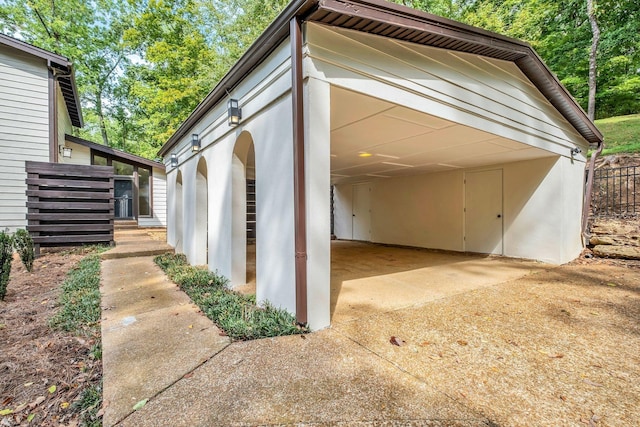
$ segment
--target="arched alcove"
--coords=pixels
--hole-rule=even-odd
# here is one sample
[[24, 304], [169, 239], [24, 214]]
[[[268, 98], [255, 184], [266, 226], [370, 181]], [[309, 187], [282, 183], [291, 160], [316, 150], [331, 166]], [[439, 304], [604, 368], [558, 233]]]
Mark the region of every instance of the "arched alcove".
[[184, 249], [183, 242], [184, 244], [183, 227], [183, 183], [182, 174], [179, 170], [176, 177], [175, 192], [174, 206], [175, 204], [175, 249], [176, 253], [183, 253]]
[[232, 273], [231, 282], [233, 286], [252, 285], [256, 277], [256, 260], [255, 241], [257, 237], [256, 226], [256, 218], [257, 214], [255, 192], [255, 153], [253, 139], [250, 133], [242, 132], [236, 141], [233, 154], [232, 165]]
[[195, 251], [193, 261], [194, 264], [199, 265], [207, 264], [208, 256], [208, 187], [207, 183], [208, 179], [208, 174], [206, 160], [201, 157], [198, 162], [196, 173], [196, 195], [195, 206], [196, 210], [195, 215]]

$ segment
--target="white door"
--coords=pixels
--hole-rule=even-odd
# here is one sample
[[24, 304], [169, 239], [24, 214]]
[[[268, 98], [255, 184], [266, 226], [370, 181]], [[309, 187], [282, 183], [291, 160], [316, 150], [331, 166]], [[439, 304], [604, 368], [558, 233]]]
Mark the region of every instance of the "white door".
[[369, 184], [357, 184], [352, 187], [352, 240], [369, 241], [371, 240], [371, 235], [370, 192], [371, 190]]
[[465, 251], [472, 252], [494, 254], [503, 254], [503, 194], [502, 169], [465, 173]]

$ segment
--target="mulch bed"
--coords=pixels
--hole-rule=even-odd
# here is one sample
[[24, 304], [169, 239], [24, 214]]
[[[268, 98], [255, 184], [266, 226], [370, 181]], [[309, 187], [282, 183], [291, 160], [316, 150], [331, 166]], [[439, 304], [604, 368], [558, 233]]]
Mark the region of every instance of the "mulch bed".
[[80, 250], [72, 251], [49, 251], [35, 261], [32, 273], [28, 273], [17, 257], [14, 257], [10, 279], [5, 300], [0, 302], [0, 392], [0, 411], [8, 409], [14, 410], [12, 414], [0, 416], [0, 427], [19, 425], [55, 426], [62, 425], [71, 426], [80, 424], [80, 411], [74, 404], [88, 385], [98, 383], [102, 375], [101, 361], [91, 358], [91, 348], [95, 344], [95, 339], [78, 337], [72, 334], [51, 329], [48, 325], [49, 319], [55, 314], [61, 286], [67, 274], [85, 255]]

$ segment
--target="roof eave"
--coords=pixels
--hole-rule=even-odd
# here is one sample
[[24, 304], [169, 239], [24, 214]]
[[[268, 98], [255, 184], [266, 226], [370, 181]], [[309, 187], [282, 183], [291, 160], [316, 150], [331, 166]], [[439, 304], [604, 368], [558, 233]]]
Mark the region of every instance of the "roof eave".
[[151, 160], [129, 153], [111, 148], [107, 146], [90, 141], [71, 135], [66, 134], [64, 139], [70, 142], [75, 143], [100, 152], [132, 162], [143, 165], [164, 170], [166, 169], [165, 164]]
[[187, 134], [189, 129], [203, 117], [209, 109], [227, 96], [227, 92], [231, 91], [273, 51], [288, 35], [289, 23], [292, 18], [306, 14], [311, 9], [317, 5], [318, 0], [294, 0], [285, 9], [256, 40], [200, 104], [194, 110], [165, 144], [161, 148], [158, 154], [163, 157], [181, 138]]
[[0, 43], [15, 49], [47, 61], [47, 66], [55, 68], [70, 76], [66, 77], [60, 77], [59, 80], [66, 84], [69, 90], [62, 90], [72, 124], [77, 127], [83, 127], [83, 120], [80, 99], [75, 81], [73, 66], [69, 59], [65, 57], [3, 34], [0, 34]]
[[[445, 40], [459, 42], [463, 47], [451, 49], [466, 52], [483, 51], [485, 56], [514, 62], [550, 102], [590, 144], [600, 144], [603, 139], [602, 134], [571, 95], [528, 43], [485, 30], [382, 0], [298, 0], [292, 2], [274, 21], [197, 107], [159, 151], [159, 156], [165, 156], [192, 127], [215, 105], [266, 58], [280, 42], [288, 36], [289, 21], [295, 17], [308, 18], [308, 20], [333, 25], [325, 21], [330, 14], [342, 15], [358, 19], [369, 19], [387, 25], [402, 27], [415, 32], [421, 32], [436, 35]], [[348, 20], [344, 20], [335, 26], [349, 28], [346, 24]]]

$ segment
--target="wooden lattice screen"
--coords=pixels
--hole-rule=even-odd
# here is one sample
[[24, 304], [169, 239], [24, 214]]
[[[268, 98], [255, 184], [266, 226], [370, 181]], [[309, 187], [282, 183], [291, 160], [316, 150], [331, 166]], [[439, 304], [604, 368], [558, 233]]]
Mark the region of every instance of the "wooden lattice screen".
[[33, 238], [37, 250], [41, 247], [78, 245], [104, 243], [113, 244], [114, 214], [114, 185], [113, 168], [109, 166], [93, 166], [35, 162], [27, 161], [26, 165], [27, 179], [27, 222], [27, 229]]

